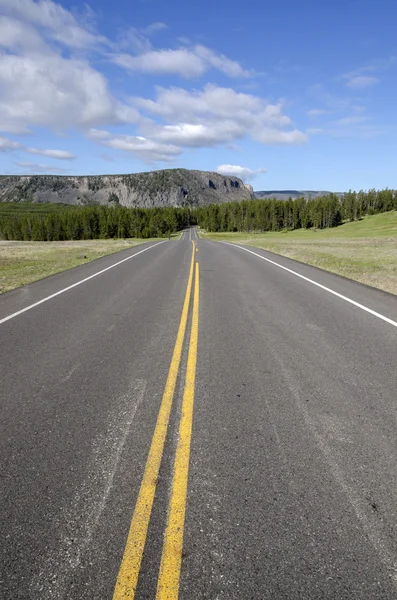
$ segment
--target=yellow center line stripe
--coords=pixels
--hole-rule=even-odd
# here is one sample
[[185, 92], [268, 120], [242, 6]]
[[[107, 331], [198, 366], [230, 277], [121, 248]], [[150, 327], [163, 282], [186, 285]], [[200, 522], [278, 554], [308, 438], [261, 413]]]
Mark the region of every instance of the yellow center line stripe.
[[182, 407], [182, 412], [179, 431], [179, 438], [176, 452], [172, 487], [167, 524], [164, 540], [157, 591], [156, 600], [177, 600], [178, 596], [183, 546], [184, 526], [187, 494], [189, 465], [192, 429], [198, 341], [199, 301], [199, 264], [196, 262], [196, 268], [192, 324], [188, 357], [186, 379]]
[[132, 519], [124, 553], [114, 591], [113, 600], [133, 599], [135, 595], [147, 534], [155, 493], [158, 475], [164, 448], [177, 377], [180, 363], [188, 316], [194, 270], [195, 245], [192, 241], [192, 259], [182, 313], [177, 336], [169, 371], [163, 396], [139, 493]]

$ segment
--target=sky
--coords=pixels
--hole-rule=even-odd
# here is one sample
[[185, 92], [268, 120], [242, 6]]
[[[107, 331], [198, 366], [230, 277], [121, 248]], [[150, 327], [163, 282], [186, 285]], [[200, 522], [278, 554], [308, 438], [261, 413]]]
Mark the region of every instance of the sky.
[[397, 2], [390, 0], [227, 0], [98, 0], [88, 3], [72, 0], [0, 0], [0, 174], [42, 174], [81, 175], [130, 173], [177, 167], [214, 171], [238, 176], [258, 190], [299, 189], [342, 191], [374, 188], [397, 188]]

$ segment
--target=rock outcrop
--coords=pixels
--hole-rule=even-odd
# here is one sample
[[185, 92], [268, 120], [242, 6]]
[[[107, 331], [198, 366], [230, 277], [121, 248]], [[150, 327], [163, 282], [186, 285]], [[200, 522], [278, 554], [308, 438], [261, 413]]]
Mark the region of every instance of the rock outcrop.
[[166, 170], [124, 175], [78, 176], [52, 176], [48, 175], [20, 176], [0, 176], [0, 201], [17, 202], [50, 202], [82, 205], [111, 203], [131, 207], [201, 206], [213, 203], [220, 203], [255, 198], [252, 187], [245, 184], [237, 177], [225, 176], [213, 172], [179, 169]]

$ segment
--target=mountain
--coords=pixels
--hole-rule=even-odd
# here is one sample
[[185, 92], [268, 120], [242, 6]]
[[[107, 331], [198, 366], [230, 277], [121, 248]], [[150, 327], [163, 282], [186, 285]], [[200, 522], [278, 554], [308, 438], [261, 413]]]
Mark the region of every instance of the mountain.
[[170, 169], [143, 173], [120, 175], [80, 176], [54, 176], [44, 175], [22, 176], [0, 176], [0, 201], [17, 202], [27, 201], [36, 202], [50, 202], [72, 204], [106, 204], [111, 203], [131, 207], [201, 206], [213, 203], [220, 203], [254, 198], [253, 189], [250, 185], [245, 184], [238, 177], [224, 176], [217, 173], [182, 169]]
[[[281, 200], [287, 200], [290, 198], [295, 199], [299, 197], [310, 198], [315, 198], [327, 195], [332, 192], [321, 190], [322, 191], [304, 190], [272, 190], [270, 191], [255, 191], [254, 193], [256, 198], [261, 199], [269, 199], [271, 198]], [[340, 196], [339, 192], [337, 195]]]

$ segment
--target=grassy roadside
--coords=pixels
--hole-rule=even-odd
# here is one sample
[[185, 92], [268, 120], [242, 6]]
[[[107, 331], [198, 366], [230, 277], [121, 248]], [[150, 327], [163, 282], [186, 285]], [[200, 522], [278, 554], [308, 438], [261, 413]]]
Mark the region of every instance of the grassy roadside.
[[227, 241], [262, 248], [338, 274], [397, 295], [397, 211], [390, 212], [366, 217], [362, 220], [350, 223], [328, 230], [299, 230], [288, 232], [250, 233], [201, 233], [201, 237], [217, 241]]
[[0, 241], [0, 293], [5, 292], [51, 275], [107, 255], [136, 246], [145, 242], [159, 240], [137, 239], [110, 239], [108, 240], [85, 240], [79, 241], [43, 242]]

